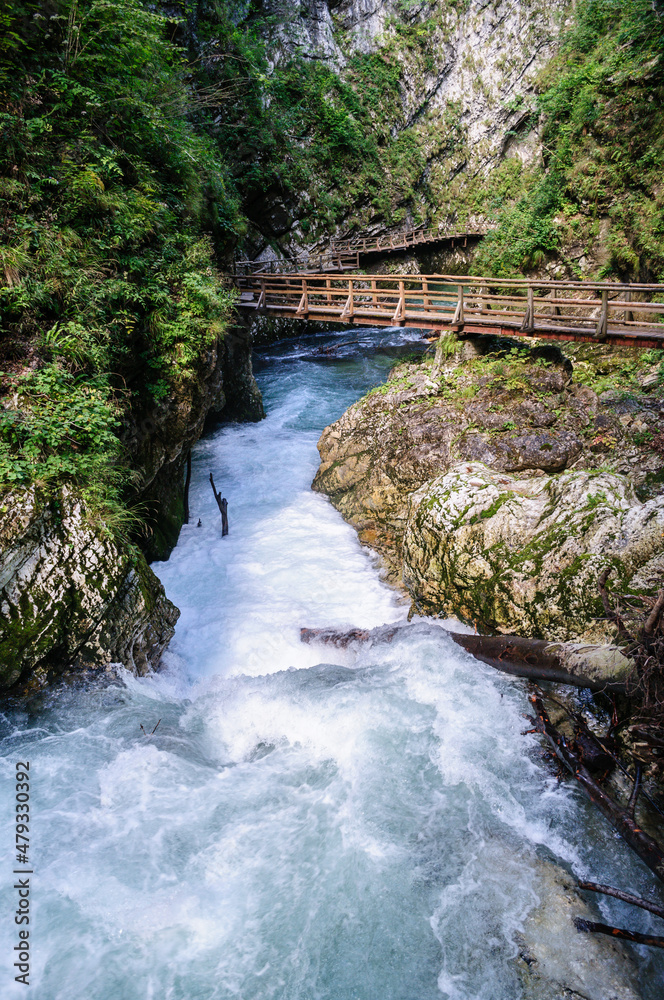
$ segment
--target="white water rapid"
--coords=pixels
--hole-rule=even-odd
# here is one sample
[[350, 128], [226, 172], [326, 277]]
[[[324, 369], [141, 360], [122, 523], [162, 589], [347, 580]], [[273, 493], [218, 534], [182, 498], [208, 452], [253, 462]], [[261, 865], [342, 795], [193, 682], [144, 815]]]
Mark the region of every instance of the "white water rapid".
[[[0, 969], [2, 997], [56, 1000], [522, 1000], [515, 964], [523, 921], [538, 901], [537, 868], [543, 858], [577, 873], [646, 893], [653, 879], [606, 824], [566, 782], [559, 785], [543, 762], [536, 737], [523, 736], [526, 686], [475, 661], [447, 639], [413, 634], [354, 655], [299, 643], [300, 626], [371, 627], [405, 618], [406, 608], [381, 580], [374, 561], [326, 499], [311, 492], [319, 432], [367, 389], [383, 380], [395, 356], [416, 333], [350, 330], [267, 349], [256, 362], [268, 418], [259, 424], [226, 426], [201, 442], [195, 449], [190, 518], [169, 561], [154, 566], [182, 615], [162, 673], [59, 688], [2, 716], [3, 809], [13, 805], [14, 763], [28, 758], [31, 772], [31, 987], [14, 983], [13, 827], [3, 823]], [[640, 930], [655, 926], [617, 901], [604, 901], [604, 917]], [[643, 997], [656, 997], [659, 964], [642, 949]], [[230, 535], [223, 539], [208, 472], [229, 502]]]

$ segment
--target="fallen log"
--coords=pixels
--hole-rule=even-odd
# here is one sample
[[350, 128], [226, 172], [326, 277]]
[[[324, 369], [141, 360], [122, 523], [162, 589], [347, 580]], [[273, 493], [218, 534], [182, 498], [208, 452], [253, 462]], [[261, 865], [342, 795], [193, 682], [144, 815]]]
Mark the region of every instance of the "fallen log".
[[626, 842], [653, 872], [664, 882], [664, 852], [660, 846], [638, 826], [631, 811], [632, 803], [624, 807], [615, 802], [595, 780], [570, 748], [565, 738], [551, 723], [540, 696], [533, 693], [530, 698], [537, 715], [531, 719], [537, 731], [548, 739], [559, 758], [578, 782], [587, 796], [620, 834]]
[[583, 932], [595, 932], [609, 935], [613, 937], [622, 939], [655, 947], [664, 948], [664, 937], [648, 935], [595, 922], [576, 917], [574, 923], [578, 931]]
[[633, 669], [633, 663], [618, 646], [607, 645], [597, 645], [566, 642], [552, 642], [515, 636], [495, 636], [471, 635], [449, 632], [451, 638], [481, 661], [510, 674], [536, 680], [542, 680], [589, 688], [595, 691], [604, 690], [624, 692], [627, 678]]
[[603, 690], [624, 692], [627, 678], [633, 669], [633, 663], [618, 646], [563, 642], [551, 642], [514, 636], [488, 636], [452, 632], [435, 625], [415, 622], [407, 624], [400, 623], [369, 630], [356, 628], [344, 632], [332, 629], [301, 629], [301, 642], [318, 642], [344, 649], [353, 643], [369, 643], [390, 642], [405, 630], [429, 630], [429, 634], [439, 637], [446, 635], [481, 661], [505, 673], [538, 681], [547, 681], [566, 684], [598, 691]]

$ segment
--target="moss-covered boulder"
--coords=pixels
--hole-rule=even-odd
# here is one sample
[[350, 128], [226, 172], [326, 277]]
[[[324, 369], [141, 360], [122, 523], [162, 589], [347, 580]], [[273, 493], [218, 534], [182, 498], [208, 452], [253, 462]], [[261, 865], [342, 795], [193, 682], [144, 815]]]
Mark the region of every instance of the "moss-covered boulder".
[[56, 497], [42, 498], [35, 489], [7, 492], [0, 502], [0, 690], [30, 676], [43, 677], [77, 663], [119, 662], [139, 674], [156, 665], [171, 637], [179, 612], [166, 597], [162, 585], [147, 564], [144, 557], [134, 546], [119, 543], [105, 527], [88, 519], [83, 503], [74, 492], [65, 490]]
[[535, 475], [521, 479], [478, 463], [460, 464], [412, 494], [403, 545], [403, 576], [419, 611], [456, 615], [485, 631], [496, 631], [556, 640], [579, 639], [602, 642], [608, 631], [596, 580], [605, 567], [613, 567], [612, 579], [623, 590], [650, 591], [661, 573], [664, 556], [664, 495], [640, 504], [626, 477], [605, 472], [573, 471], [553, 476]]
[[379, 551], [394, 582], [401, 580], [401, 554], [409, 494], [462, 461], [479, 462], [498, 471], [526, 478], [537, 472], [553, 475], [569, 469], [608, 468], [627, 477], [643, 498], [661, 491], [664, 466], [662, 419], [664, 401], [657, 385], [642, 392], [639, 380], [656, 377], [657, 366], [630, 351], [616, 351], [597, 345], [574, 345], [569, 353], [547, 343], [531, 345], [495, 337], [477, 337], [456, 344], [450, 337], [438, 348], [438, 357], [398, 365], [386, 383], [367, 394], [324, 431], [319, 442], [321, 463], [312, 488], [329, 496], [335, 506], [358, 531], [362, 541]]
[[396, 366], [387, 382], [366, 395], [324, 431], [318, 444], [322, 460], [312, 488], [324, 493], [358, 531], [361, 540], [380, 552], [392, 581], [407, 586], [418, 608], [429, 614], [457, 615], [482, 629], [544, 638], [601, 641], [613, 637], [603, 615], [596, 579], [605, 566], [612, 565], [611, 586], [653, 595], [664, 577], [662, 506], [664, 502], [664, 369], [657, 354], [591, 344], [554, 345], [480, 336], [459, 342], [448, 336], [439, 342], [434, 356]]

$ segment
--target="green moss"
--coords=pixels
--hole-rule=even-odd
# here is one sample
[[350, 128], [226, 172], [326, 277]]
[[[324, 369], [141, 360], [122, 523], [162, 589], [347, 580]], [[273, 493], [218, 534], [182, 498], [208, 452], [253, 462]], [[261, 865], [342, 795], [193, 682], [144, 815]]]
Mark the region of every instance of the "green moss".
[[498, 275], [517, 274], [541, 266], [547, 258], [558, 256], [572, 272], [582, 276], [575, 261], [565, 259], [564, 246], [596, 247], [600, 217], [609, 223], [601, 241], [604, 260], [597, 275], [639, 279], [664, 275], [664, 206], [659, 192], [664, 163], [664, 28], [661, 16], [650, 0], [632, 0], [624, 4], [611, 0], [580, 0], [574, 7], [572, 22], [557, 53], [540, 76], [538, 110], [544, 125], [545, 166], [527, 178], [525, 192], [512, 191], [493, 212], [499, 224], [483, 243], [477, 255], [478, 272]]

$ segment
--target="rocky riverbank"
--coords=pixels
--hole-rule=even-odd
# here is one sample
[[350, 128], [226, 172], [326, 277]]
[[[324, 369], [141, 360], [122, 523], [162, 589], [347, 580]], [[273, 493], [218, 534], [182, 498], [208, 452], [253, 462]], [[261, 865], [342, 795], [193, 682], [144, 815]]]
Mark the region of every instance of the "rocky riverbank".
[[436, 354], [397, 366], [385, 385], [367, 395], [324, 431], [319, 443], [321, 464], [314, 483], [357, 529], [362, 541], [380, 552], [391, 579], [409, 590], [415, 613], [454, 615], [486, 632], [511, 633], [552, 640], [611, 641], [616, 628], [606, 620], [596, 580], [604, 569], [611, 567], [610, 588], [648, 595], [655, 593], [664, 567], [664, 453], [662, 433], [663, 400], [654, 356], [579, 344], [563, 349], [544, 344], [526, 345], [503, 339], [478, 338], [461, 343], [441, 341]]
[[206, 421], [222, 419], [257, 420], [264, 416], [261, 397], [251, 370], [251, 337], [240, 329], [228, 333], [198, 359], [195, 372], [167, 400], [125, 413], [123, 441], [135, 477], [134, 502], [146, 519], [147, 531], [138, 533], [135, 541], [88, 509], [82, 495], [74, 487], [13, 489], [0, 498], [0, 691], [21, 683], [40, 684], [68, 667], [120, 663], [139, 675], [156, 666], [172, 636], [179, 611], [165, 595], [164, 588], [148, 564], [149, 559], [168, 557], [183, 523], [184, 469], [188, 452], [203, 431]]

